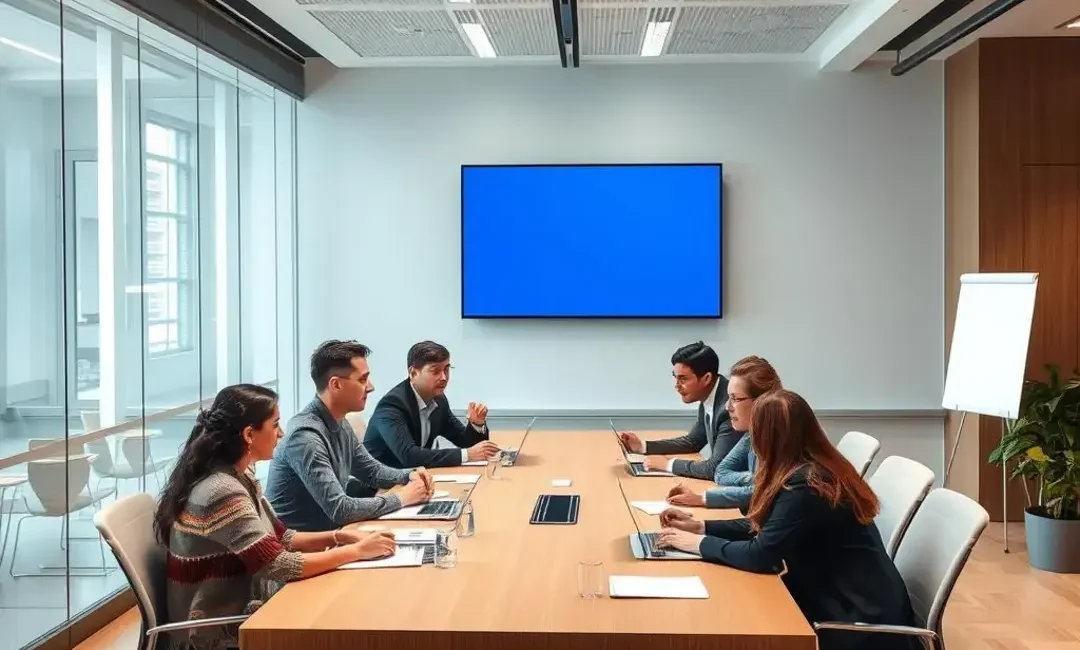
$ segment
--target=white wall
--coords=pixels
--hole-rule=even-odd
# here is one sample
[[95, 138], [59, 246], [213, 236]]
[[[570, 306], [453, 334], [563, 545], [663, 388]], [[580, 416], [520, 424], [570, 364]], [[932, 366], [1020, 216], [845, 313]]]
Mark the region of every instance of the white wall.
[[[344, 70], [324, 81], [299, 108], [299, 336], [301, 356], [325, 338], [356, 338], [372, 346], [376, 397], [403, 377], [405, 350], [414, 342], [429, 337], [449, 346], [456, 366], [449, 397], [460, 407], [468, 399], [483, 399], [494, 409], [667, 409], [681, 406], [671, 387], [669, 356], [677, 346], [700, 338], [715, 346], [725, 366], [748, 354], [761, 354], [775, 363], [786, 383], [821, 409], [937, 409], [943, 384], [943, 71], [930, 62], [902, 78], [884, 71], [824, 75], [788, 66], [593, 66], [574, 70], [529, 68]], [[724, 266], [725, 318], [718, 322], [494, 322], [460, 320], [459, 164], [468, 163], [604, 162], [679, 162], [722, 161], [725, 165]], [[692, 275], [695, 263], [672, 249], [655, 251]], [[524, 264], [558, 264], [558, 259], [529, 259]]]

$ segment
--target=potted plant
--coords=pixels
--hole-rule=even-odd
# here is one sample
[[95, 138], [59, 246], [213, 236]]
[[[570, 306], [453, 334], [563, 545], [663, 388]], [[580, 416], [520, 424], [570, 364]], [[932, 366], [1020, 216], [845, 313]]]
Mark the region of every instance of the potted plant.
[[[997, 465], [1015, 462], [1012, 478], [1022, 477], [1028, 505], [1025, 511], [1025, 531], [1030, 565], [1040, 569], [1062, 573], [1080, 573], [1080, 437], [1078, 433], [1078, 416], [1080, 412], [1080, 376], [1062, 383], [1058, 366], [1048, 364], [1048, 380], [1029, 380], [1024, 382], [1018, 419], [1009, 423], [999, 444], [990, 454], [989, 461]], [[1037, 493], [1033, 503], [1029, 483], [1034, 483]]]

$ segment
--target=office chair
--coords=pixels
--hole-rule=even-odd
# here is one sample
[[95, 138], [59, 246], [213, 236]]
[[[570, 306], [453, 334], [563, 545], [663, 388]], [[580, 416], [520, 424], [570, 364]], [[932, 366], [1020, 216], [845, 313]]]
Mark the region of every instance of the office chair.
[[836, 445], [837, 450], [848, 459], [858, 472], [860, 476], [864, 476], [881, 447], [880, 441], [870, 435], [857, 431], [848, 431]]
[[141, 633], [138, 650], [155, 650], [160, 633], [240, 623], [247, 619], [247, 615], [218, 617], [164, 624], [165, 615], [166, 550], [155, 539], [153, 524], [156, 501], [150, 494], [138, 493], [115, 501], [94, 516], [94, 523], [114, 554], [135, 595], [141, 618]]
[[896, 566], [906, 585], [917, 621], [922, 627], [851, 622], [814, 622], [814, 630], [841, 630], [853, 633], [884, 633], [916, 636], [927, 650], [945, 650], [942, 629], [943, 612], [955, 584], [976, 542], [989, 522], [989, 516], [985, 509], [970, 498], [948, 489], [939, 488], [930, 492], [914, 516], [900, 543], [895, 560]]
[[932, 470], [913, 460], [899, 456], [890, 456], [884, 459], [867, 481], [869, 485], [878, 497], [880, 506], [875, 522], [890, 558], [894, 558], [899, 544], [915, 513], [932, 487], [935, 476]]

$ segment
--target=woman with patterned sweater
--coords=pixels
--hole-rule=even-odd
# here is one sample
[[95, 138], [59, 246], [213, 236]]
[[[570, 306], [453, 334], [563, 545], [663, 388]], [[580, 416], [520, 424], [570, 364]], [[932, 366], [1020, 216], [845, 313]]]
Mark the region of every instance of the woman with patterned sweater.
[[[319, 533], [301, 533], [286, 529], [274, 514], [251, 470], [255, 461], [269, 460], [281, 435], [277, 394], [261, 386], [243, 384], [222, 388], [210, 409], [201, 412], [162, 494], [155, 517], [155, 532], [160, 542], [167, 547], [167, 608], [170, 622], [251, 613], [286, 582], [318, 575], [350, 562], [390, 555], [396, 546], [390, 534], [342, 530]], [[170, 636], [167, 647], [182, 649], [194, 648], [212, 650], [237, 646], [238, 625], [200, 628]]]

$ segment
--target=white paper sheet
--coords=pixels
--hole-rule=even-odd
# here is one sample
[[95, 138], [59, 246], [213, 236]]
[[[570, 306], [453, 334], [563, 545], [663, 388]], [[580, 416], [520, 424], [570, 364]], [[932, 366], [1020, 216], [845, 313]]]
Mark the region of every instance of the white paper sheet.
[[664, 598], [687, 599], [706, 599], [710, 596], [700, 578], [696, 576], [665, 577], [643, 576], [609, 576], [609, 595], [613, 598]]
[[448, 482], [462, 484], [472, 484], [477, 482], [480, 478], [480, 474], [434, 474], [433, 477], [434, 482]]
[[487, 465], [487, 461], [483, 460], [478, 460], [476, 461], [469, 461], [461, 463], [461, 466], [478, 466], [482, 467]]
[[416, 543], [436, 543], [438, 531], [436, 528], [399, 528], [392, 531], [397, 542], [401, 544]]
[[645, 457], [643, 454], [631, 453], [627, 453], [626, 456], [628, 462], [633, 463], [645, 463]]
[[671, 506], [665, 501], [632, 501], [630, 505], [650, 515], [658, 515]]
[[423, 554], [423, 548], [415, 546], [399, 546], [396, 550], [395, 554], [386, 558], [375, 560], [364, 560], [346, 564], [338, 568], [342, 569], [364, 569], [397, 567], [418, 566], [422, 566]]

